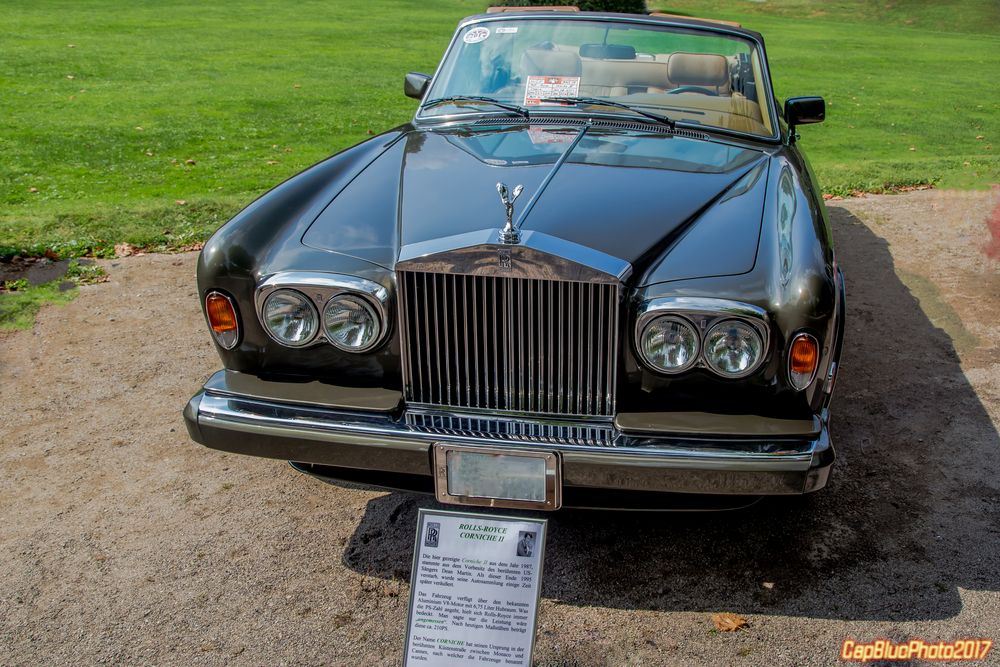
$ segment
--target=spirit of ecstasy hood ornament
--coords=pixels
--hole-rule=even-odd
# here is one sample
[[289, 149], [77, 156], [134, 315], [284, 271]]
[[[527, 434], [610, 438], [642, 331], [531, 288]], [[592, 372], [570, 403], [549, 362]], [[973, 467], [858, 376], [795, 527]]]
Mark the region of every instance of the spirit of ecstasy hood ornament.
[[517, 244], [520, 240], [520, 233], [513, 223], [513, 217], [514, 203], [523, 191], [523, 185], [518, 185], [513, 189], [512, 196], [510, 196], [506, 185], [501, 182], [497, 182], [496, 187], [506, 211], [506, 221], [505, 225], [500, 232], [500, 242], [507, 244]]

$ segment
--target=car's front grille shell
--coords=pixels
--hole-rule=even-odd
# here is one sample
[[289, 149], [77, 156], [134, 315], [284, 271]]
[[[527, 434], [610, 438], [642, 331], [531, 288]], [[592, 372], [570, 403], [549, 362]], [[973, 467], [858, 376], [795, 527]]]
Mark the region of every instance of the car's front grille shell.
[[523, 413], [604, 417], [614, 415], [619, 299], [618, 284], [506, 277], [399, 271], [397, 277], [399, 297], [405, 397], [411, 403]]

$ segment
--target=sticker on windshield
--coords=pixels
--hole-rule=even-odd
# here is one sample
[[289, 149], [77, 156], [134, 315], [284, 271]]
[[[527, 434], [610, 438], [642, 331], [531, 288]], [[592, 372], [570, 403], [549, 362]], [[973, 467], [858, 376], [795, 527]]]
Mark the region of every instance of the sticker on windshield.
[[528, 76], [525, 89], [524, 105], [540, 105], [542, 99], [554, 97], [578, 97], [580, 82], [580, 77], [560, 76]]
[[514, 34], [518, 32], [518, 27], [514, 26], [500, 26], [495, 29], [495, 34]]
[[467, 44], [475, 44], [486, 40], [490, 36], [490, 32], [489, 28], [483, 27], [475, 27], [466, 32], [462, 40]]

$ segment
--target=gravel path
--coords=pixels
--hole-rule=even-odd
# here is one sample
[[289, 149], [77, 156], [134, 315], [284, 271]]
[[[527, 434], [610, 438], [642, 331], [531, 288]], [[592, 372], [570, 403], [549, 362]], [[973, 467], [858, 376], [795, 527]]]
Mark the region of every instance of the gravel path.
[[[844, 637], [945, 640], [966, 636], [1000, 638], [1000, 263], [983, 254], [990, 235], [984, 219], [998, 202], [998, 193], [927, 192], [830, 202], [840, 260], [847, 276], [850, 321], [833, 427], [839, 458], [830, 486], [815, 497], [765, 502], [746, 512], [682, 515], [565, 512], [552, 516], [536, 654], [539, 665], [823, 665], [835, 663]], [[34, 330], [0, 337], [0, 665], [158, 664], [163, 665], [396, 664], [400, 661], [416, 511], [430, 499], [335, 487], [301, 476], [282, 462], [225, 455], [189, 442], [179, 414], [186, 400], [219, 364], [197, 305], [193, 255], [132, 257], [109, 264], [111, 282], [86, 288], [72, 304], [44, 309]], [[710, 615], [721, 610], [746, 615], [749, 629], [734, 633], [715, 633]], [[988, 662], [1000, 664], [1000, 648]]]

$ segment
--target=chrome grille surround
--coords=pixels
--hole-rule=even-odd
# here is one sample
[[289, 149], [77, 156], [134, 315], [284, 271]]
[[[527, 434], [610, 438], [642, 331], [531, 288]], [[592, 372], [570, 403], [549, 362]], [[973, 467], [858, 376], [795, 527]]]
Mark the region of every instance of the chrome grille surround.
[[[412, 407], [438, 407], [512, 415], [549, 415], [610, 421], [615, 412], [621, 277], [630, 270], [628, 264], [586, 248], [575, 253], [598, 261], [600, 268], [565, 258], [581, 247], [535, 232], [525, 232], [523, 244], [502, 246], [495, 243], [496, 231], [453, 238], [460, 247], [400, 260], [396, 271], [405, 401]], [[488, 242], [467, 244], [479, 238]]]

